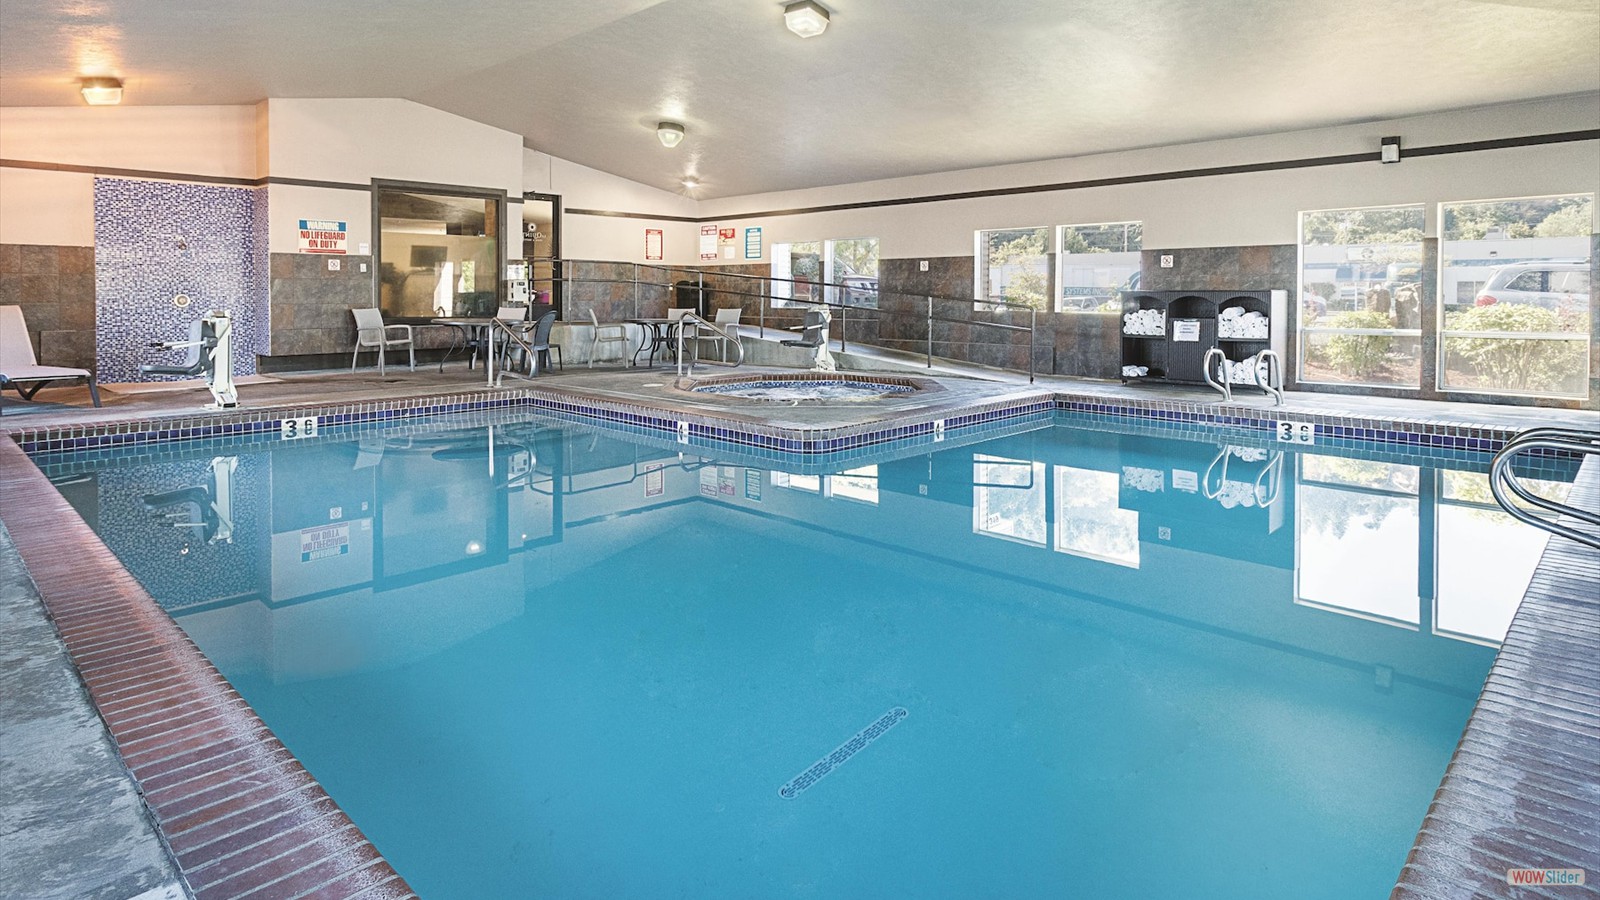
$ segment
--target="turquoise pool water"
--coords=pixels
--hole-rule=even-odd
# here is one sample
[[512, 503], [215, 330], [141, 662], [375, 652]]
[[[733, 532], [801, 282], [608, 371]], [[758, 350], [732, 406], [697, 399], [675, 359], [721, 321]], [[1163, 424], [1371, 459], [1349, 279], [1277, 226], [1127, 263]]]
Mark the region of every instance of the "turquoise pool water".
[[[456, 421], [273, 444], [191, 446], [119, 460], [39, 459], [67, 497], [424, 898], [807, 897], [1380, 898], [1393, 884], [1544, 540], [1491, 508], [1481, 458], [1441, 462], [1367, 451], [1291, 452], [1259, 439], [1136, 434], [1044, 422], [835, 462], [749, 462], [703, 449], [530, 416], [487, 424]], [[1565, 475], [1552, 471], [1542, 489], [1559, 495]]]

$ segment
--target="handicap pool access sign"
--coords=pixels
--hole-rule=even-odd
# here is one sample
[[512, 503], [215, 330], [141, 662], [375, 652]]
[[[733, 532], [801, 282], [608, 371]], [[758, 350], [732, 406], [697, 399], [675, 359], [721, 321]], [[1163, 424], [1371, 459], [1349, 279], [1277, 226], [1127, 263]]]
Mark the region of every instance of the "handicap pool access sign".
[[342, 221], [318, 220], [298, 220], [298, 244], [299, 252], [308, 253], [347, 254], [347, 223]]

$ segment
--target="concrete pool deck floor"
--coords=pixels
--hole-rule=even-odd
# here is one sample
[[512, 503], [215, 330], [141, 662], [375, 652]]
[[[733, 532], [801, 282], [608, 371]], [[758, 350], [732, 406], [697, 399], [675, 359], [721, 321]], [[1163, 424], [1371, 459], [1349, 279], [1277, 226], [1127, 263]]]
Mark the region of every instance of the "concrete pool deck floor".
[[[1593, 595], [1600, 566], [1594, 553], [1554, 539], [1485, 692], [1396, 891], [1396, 897], [1459, 897], [1464, 883], [1480, 896], [1507, 896], [1502, 870], [1498, 890], [1485, 880], [1501, 862], [1581, 866], [1600, 874], [1600, 786], [1591, 774], [1600, 770], [1600, 683], [1560, 663], [1600, 657], [1600, 600]], [[939, 389], [886, 402], [829, 402], [788, 405], [687, 394], [675, 387], [672, 369], [586, 368], [577, 366], [530, 381], [505, 379], [505, 391], [533, 388], [741, 423], [783, 424], [800, 429], [852, 427], [898, 415], [928, 415], [1008, 398], [1055, 395], [1113, 400], [1161, 400], [1218, 405], [1221, 397], [1208, 389], [1042, 377], [1031, 386], [1024, 375], [945, 364], [928, 371], [885, 357], [883, 373], [933, 380]], [[485, 393], [484, 374], [458, 365], [441, 372], [435, 367], [391, 368], [385, 377], [368, 368], [276, 376], [276, 381], [240, 386], [242, 411]], [[1596, 412], [1406, 400], [1296, 392], [1279, 409], [1283, 414], [1469, 424], [1507, 431], [1547, 424], [1594, 428]], [[200, 415], [210, 395], [203, 389], [127, 394], [104, 391], [105, 408], [90, 407], [86, 388], [45, 389], [33, 404], [5, 398], [0, 433]], [[7, 633], [25, 634], [38, 668], [77, 682], [82, 662], [69, 653], [40, 610], [9, 596], [0, 611]], [[1543, 747], [1524, 722], [1505, 723], [1502, 699], [1522, 691], [1536, 712], [1553, 692], [1559, 695], [1553, 714], [1562, 725], [1552, 737], [1553, 765], [1526, 765]], [[1501, 808], [1484, 802], [1484, 779], [1503, 791], [1515, 788], [1541, 798], [1566, 794], [1568, 805], [1544, 802], [1530, 815], [1520, 803]], [[0, 481], [38, 488], [43, 476], [21, 472], [14, 444], [0, 458]], [[386, 875], [359, 888], [360, 896], [405, 896], [410, 893], [398, 876]], [[1600, 509], [1600, 467], [1585, 467], [1575, 498]], [[135, 857], [171, 860], [158, 836], [133, 837]], [[1558, 623], [1572, 631], [1549, 661], [1540, 656], [1545, 631]], [[1240, 392], [1228, 409], [1271, 410], [1273, 404], [1262, 395]], [[65, 711], [78, 722], [102, 715], [79, 690], [76, 706]], [[136, 818], [107, 818], [102, 825], [139, 834]], [[80, 747], [94, 738], [71, 730], [60, 732], [65, 746]], [[44, 832], [7, 834], [7, 840], [49, 844]], [[230, 896], [226, 883], [195, 890], [202, 899]], [[28, 520], [9, 502], [0, 505], [0, 522]], [[0, 563], [16, 564], [19, 553], [0, 539]], [[99, 776], [86, 767], [60, 783], [91, 782]], [[32, 716], [38, 711], [26, 702], [3, 716]], [[96, 543], [80, 521], [72, 541]], [[746, 365], [739, 374], [796, 371]], [[9, 867], [0, 871], [0, 891], [11, 889]], [[1541, 839], [1565, 850], [1540, 855]], [[291, 896], [354, 896], [316, 890]], [[730, 370], [709, 367], [697, 374], [715, 376]], [[33, 569], [36, 552], [19, 554]], [[12, 734], [13, 722], [0, 720], [0, 727]], [[1510, 730], [1516, 738], [1494, 742]]]

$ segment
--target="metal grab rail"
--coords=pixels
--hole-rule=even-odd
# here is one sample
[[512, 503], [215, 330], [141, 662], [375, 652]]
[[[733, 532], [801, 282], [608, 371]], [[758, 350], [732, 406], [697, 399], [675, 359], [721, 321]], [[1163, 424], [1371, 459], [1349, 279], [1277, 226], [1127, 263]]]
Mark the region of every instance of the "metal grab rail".
[[[851, 311], [870, 317], [912, 317], [925, 320], [927, 335], [927, 367], [933, 367], [934, 322], [943, 322], [1028, 333], [1028, 382], [1035, 382], [1034, 362], [1038, 309], [1028, 305], [1000, 299], [984, 299], [941, 296], [879, 288], [871, 290], [840, 283], [704, 270], [685, 266], [600, 260], [550, 259], [552, 275], [530, 278], [533, 283], [613, 285], [632, 286], [636, 305], [640, 285], [673, 291], [672, 272], [692, 277], [700, 297], [706, 289], [706, 276], [738, 283], [758, 283], [758, 290], [717, 289], [718, 293], [734, 297], [747, 297], [758, 301], [757, 327], [764, 338], [769, 301], [781, 300], [799, 307], [820, 306], [837, 311], [841, 352], [848, 350], [847, 326]], [[964, 304], [978, 312], [979, 305], [997, 312], [1027, 311], [1028, 324], [939, 315], [934, 314], [934, 302]], [[827, 299], [829, 295], [847, 298], [869, 292], [877, 301], [886, 296], [903, 298], [917, 305], [926, 304], [926, 316], [920, 311], [885, 309], [880, 305], [867, 306]], [[630, 267], [632, 277], [578, 277], [566, 271], [572, 266]], [[641, 269], [665, 274], [667, 280], [641, 280]], [[773, 284], [788, 284], [790, 296], [780, 297], [771, 292]], [[819, 290], [821, 298], [808, 296], [813, 288]]]
[[[495, 370], [495, 359], [503, 353], [509, 353], [511, 341], [517, 344], [524, 352], [528, 354], [533, 366], [537, 367], [536, 352], [529, 341], [522, 339], [514, 326], [522, 323], [494, 318], [489, 327], [485, 357], [485, 368], [487, 376], [487, 388], [498, 388], [502, 386], [503, 376], [507, 369], [502, 361], [501, 372], [497, 377]], [[507, 342], [503, 349], [498, 352], [495, 345], [501, 331]], [[512, 376], [524, 380], [533, 379], [513, 371]]]
[[1493, 459], [1490, 475], [1490, 487], [1495, 500], [1505, 512], [1518, 520], [1593, 548], [1600, 549], [1600, 537], [1539, 517], [1508, 497], [1510, 493], [1527, 504], [1561, 516], [1568, 516], [1600, 527], [1600, 515], [1592, 512], [1537, 496], [1519, 483], [1512, 469], [1513, 458], [1526, 451], [1540, 449], [1558, 450], [1583, 455], [1600, 455], [1600, 432], [1557, 427], [1540, 427], [1521, 432], [1506, 443]]
[[735, 368], [743, 364], [744, 354], [743, 345], [736, 334], [732, 334], [715, 324], [706, 320], [695, 313], [686, 313], [679, 319], [676, 336], [676, 377], [681, 378], [686, 374], [692, 374], [695, 363], [699, 362], [698, 351], [693, 354], [686, 372], [684, 364], [685, 333], [693, 327], [694, 335], [688, 339], [697, 344], [700, 339], [699, 328], [703, 326], [722, 338], [735, 349], [735, 359], [731, 362], [724, 360], [706, 360], [707, 364]]

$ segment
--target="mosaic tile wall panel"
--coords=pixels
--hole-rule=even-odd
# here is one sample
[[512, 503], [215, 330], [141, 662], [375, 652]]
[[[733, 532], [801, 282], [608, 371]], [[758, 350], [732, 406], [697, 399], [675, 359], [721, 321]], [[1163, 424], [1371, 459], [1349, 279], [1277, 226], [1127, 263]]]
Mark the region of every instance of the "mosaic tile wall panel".
[[0, 244], [0, 304], [21, 306], [36, 355], [42, 364], [91, 369], [95, 362], [94, 325], [95, 295], [93, 247], [17, 244]]
[[[178, 363], [183, 359], [177, 351], [163, 354], [146, 348], [151, 341], [186, 339], [191, 322], [212, 308], [228, 309], [235, 317], [235, 375], [255, 373], [255, 348], [264, 344], [266, 327], [261, 282], [255, 272], [258, 189], [107, 178], [96, 178], [94, 196], [95, 219], [96, 369], [101, 382], [159, 380], [138, 374], [141, 363]], [[186, 309], [174, 305], [173, 298], [181, 293], [191, 299]]]

